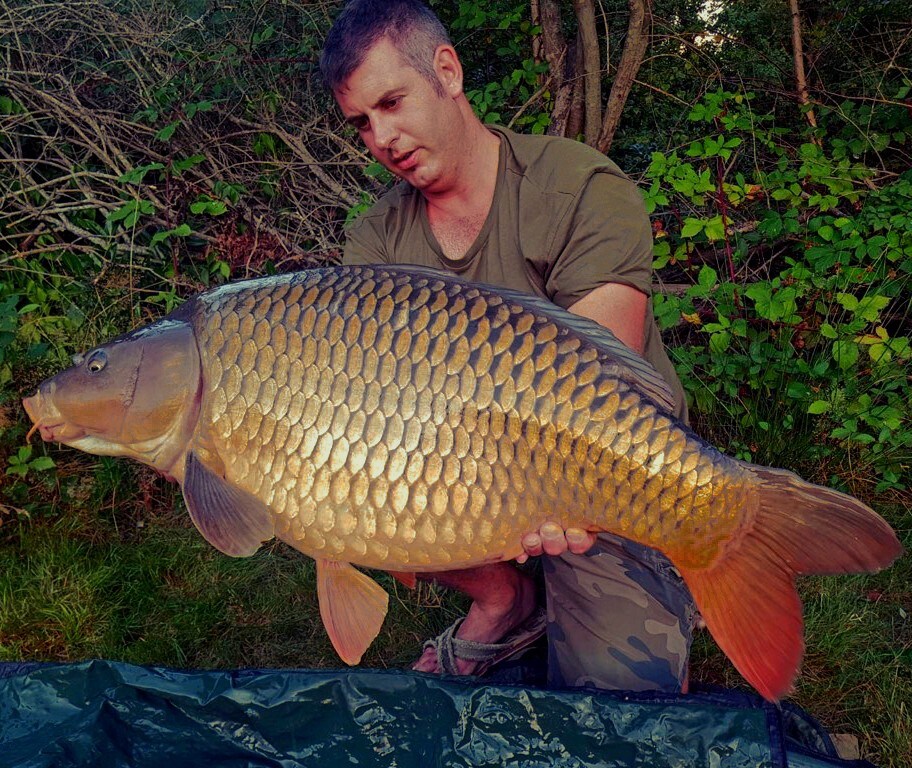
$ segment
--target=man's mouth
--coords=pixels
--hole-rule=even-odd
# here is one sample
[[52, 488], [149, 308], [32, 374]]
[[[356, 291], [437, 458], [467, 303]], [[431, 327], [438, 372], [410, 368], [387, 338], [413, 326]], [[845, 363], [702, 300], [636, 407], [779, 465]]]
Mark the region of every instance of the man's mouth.
[[391, 158], [395, 167], [401, 171], [407, 171], [412, 169], [417, 163], [417, 158], [416, 154], [417, 150], [412, 150], [405, 153], [394, 155]]

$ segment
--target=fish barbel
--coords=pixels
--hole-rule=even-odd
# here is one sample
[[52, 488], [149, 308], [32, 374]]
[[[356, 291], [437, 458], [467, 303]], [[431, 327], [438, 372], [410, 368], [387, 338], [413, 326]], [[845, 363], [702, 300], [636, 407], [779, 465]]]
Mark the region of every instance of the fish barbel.
[[42, 436], [91, 453], [134, 457], [180, 482], [192, 521], [207, 540], [227, 555], [246, 557], [274, 535], [316, 560], [321, 615], [340, 658], [354, 665], [379, 631], [388, 607], [385, 590], [351, 564], [408, 574], [467, 568], [520, 555], [522, 535], [547, 522], [618, 534], [664, 552], [681, 573], [712, 635], [746, 679], [770, 700], [789, 691], [804, 651], [801, 606], [794, 584], [795, 574], [874, 571], [886, 566], [902, 552], [894, 532], [873, 510], [849, 496], [805, 482], [787, 471], [750, 465], [720, 453], [673, 417], [670, 390], [654, 369], [599, 325], [524, 294], [465, 283], [443, 273], [417, 268], [337, 267], [233, 283], [197, 296], [163, 319], [74, 358], [75, 365], [43, 383], [23, 404]]

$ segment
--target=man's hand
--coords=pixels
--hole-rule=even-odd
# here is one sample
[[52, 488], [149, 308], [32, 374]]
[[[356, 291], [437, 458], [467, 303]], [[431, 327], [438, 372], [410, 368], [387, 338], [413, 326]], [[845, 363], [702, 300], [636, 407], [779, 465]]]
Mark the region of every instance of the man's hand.
[[580, 528], [571, 527], [565, 530], [558, 524], [553, 522], [546, 522], [540, 528], [538, 532], [529, 533], [522, 538], [522, 545], [525, 551], [515, 559], [519, 563], [523, 563], [531, 556], [538, 556], [544, 554], [555, 556], [560, 555], [568, 551], [574, 554], [583, 554], [595, 544], [596, 534]]

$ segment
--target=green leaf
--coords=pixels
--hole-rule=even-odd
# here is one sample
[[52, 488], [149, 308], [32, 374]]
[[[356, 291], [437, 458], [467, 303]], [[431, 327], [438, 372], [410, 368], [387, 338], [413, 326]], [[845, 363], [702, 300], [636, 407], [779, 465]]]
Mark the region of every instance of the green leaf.
[[139, 166], [119, 177], [118, 182], [127, 183], [138, 185], [142, 182], [147, 173], [154, 170], [160, 170], [165, 167], [162, 163], [155, 162], [150, 164]]
[[808, 413], [816, 415], [822, 414], [828, 412], [831, 408], [831, 403], [827, 401], [818, 400], [811, 403], [808, 408]]
[[712, 288], [716, 283], [718, 279], [717, 272], [711, 267], [704, 265], [701, 269], [698, 278], [698, 283], [705, 288]]
[[828, 323], [823, 323], [820, 328], [820, 332], [823, 337], [831, 339], [835, 339], [839, 337], [835, 329]]
[[121, 206], [115, 210], [106, 215], [106, 222], [113, 223], [119, 221], [125, 218], [135, 212], [137, 205], [137, 201], [131, 200]]
[[190, 205], [190, 212], [196, 214], [206, 214], [216, 216], [221, 215], [227, 211], [227, 206], [223, 201], [204, 200], [195, 202]]
[[166, 142], [170, 140], [179, 124], [179, 121], [175, 121], [166, 126], [156, 133], [154, 138], [159, 141]]
[[844, 293], [837, 293], [836, 297], [838, 302], [846, 309], [853, 312], [858, 308], [859, 302], [853, 295]]
[[705, 224], [704, 220], [692, 218], [686, 218], [681, 232], [681, 236], [687, 238], [691, 238], [703, 231]]
[[710, 351], [718, 355], [724, 353], [729, 347], [731, 339], [731, 333], [727, 331], [723, 331], [711, 334], [709, 344]]
[[714, 241], [722, 239], [725, 237], [725, 228], [723, 219], [721, 215], [716, 215], [706, 221], [704, 230], [707, 237], [710, 241]]
[[152, 238], [150, 244], [153, 246], [171, 237], [171, 236], [184, 237], [190, 235], [192, 230], [188, 224], [184, 223], [173, 229], [155, 233]]
[[838, 341], [833, 344], [833, 356], [840, 368], [845, 371], [854, 366], [858, 360], [859, 354], [858, 346], [854, 342], [848, 341]]
[[172, 161], [172, 168], [173, 172], [179, 175], [185, 171], [197, 165], [205, 160], [204, 156], [200, 154], [196, 154], [189, 157]]
[[46, 456], [42, 456], [35, 459], [29, 463], [29, 468], [39, 471], [45, 471], [55, 467], [55, 463], [51, 457]]

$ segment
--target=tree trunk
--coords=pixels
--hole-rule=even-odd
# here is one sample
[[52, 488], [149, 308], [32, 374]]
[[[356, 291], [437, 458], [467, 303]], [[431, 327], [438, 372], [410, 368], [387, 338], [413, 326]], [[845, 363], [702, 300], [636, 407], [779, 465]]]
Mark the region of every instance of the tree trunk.
[[601, 74], [599, 45], [593, 0], [574, 0], [574, 9], [577, 17], [580, 43], [582, 54], [585, 97], [585, 110], [584, 141], [591, 146], [597, 146], [601, 121]]
[[[792, 30], [793, 57], [798, 98], [802, 107], [808, 107], [810, 101], [807, 86], [804, 64], [804, 56], [801, 29], [801, 23], [798, 0], [789, 0], [789, 7], [791, 16]], [[817, 128], [816, 116], [813, 109], [807, 108], [806, 117], [811, 127]]]
[[549, 66], [554, 103], [548, 134], [575, 137], [582, 133], [585, 142], [607, 153], [620, 121], [623, 109], [648, 46], [652, 17], [653, 0], [629, 0], [630, 16], [626, 41], [603, 118], [601, 102], [602, 70], [595, 12], [594, 0], [574, 0], [578, 31], [575, 43], [568, 44], [563, 36], [559, 0], [532, 0], [532, 10], [542, 27], [541, 54]]
[[538, 11], [537, 21], [542, 27], [540, 53], [549, 66], [550, 87], [554, 100], [548, 132], [549, 135], [565, 136], [573, 99], [574, 83], [574, 57], [570, 55], [567, 43], [562, 31], [560, 11], [556, 0], [537, 0], [537, 9], [533, 6], [533, 12]]
[[637, 74], [642, 64], [649, 41], [652, 18], [653, 0], [629, 0], [630, 13], [627, 36], [621, 58], [609, 97], [599, 137], [595, 146], [604, 153], [608, 152], [620, 122], [624, 107]]

